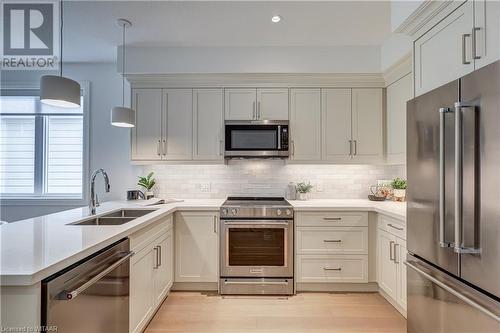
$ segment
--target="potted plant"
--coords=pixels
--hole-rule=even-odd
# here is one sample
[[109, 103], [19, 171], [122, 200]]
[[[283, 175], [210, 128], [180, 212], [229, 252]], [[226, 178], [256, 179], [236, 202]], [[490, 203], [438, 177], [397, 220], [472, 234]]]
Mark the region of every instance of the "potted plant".
[[298, 199], [301, 200], [307, 200], [308, 198], [308, 193], [312, 190], [313, 186], [309, 183], [301, 182], [296, 185], [296, 186], [298, 194], [299, 194]]
[[150, 172], [146, 177], [139, 177], [139, 180], [137, 184], [138, 185], [146, 189], [144, 195], [146, 200], [154, 197], [154, 192], [153, 194], [152, 189], [155, 185], [155, 181], [152, 177], [154, 173]]
[[394, 200], [397, 201], [405, 201], [407, 184], [407, 181], [403, 179], [399, 178], [395, 178], [392, 182], [393, 194]]

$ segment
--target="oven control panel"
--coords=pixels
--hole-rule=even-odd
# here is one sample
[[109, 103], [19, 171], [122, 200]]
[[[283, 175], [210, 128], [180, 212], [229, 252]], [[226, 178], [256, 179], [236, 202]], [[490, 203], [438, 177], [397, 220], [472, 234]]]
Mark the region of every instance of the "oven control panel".
[[274, 207], [222, 207], [220, 211], [221, 218], [270, 218], [289, 219], [293, 219], [293, 209], [284, 207], [280, 208]]

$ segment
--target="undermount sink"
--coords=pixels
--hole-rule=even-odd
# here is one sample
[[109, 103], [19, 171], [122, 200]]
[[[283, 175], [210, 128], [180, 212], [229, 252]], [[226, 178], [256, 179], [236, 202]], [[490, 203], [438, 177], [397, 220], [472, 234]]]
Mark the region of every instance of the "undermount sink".
[[96, 226], [103, 225], [101, 226], [110, 225], [121, 225], [129, 222], [137, 218], [145, 215], [155, 211], [154, 209], [123, 209], [118, 211], [112, 212], [101, 216], [83, 220], [68, 224], [69, 225], [73, 225], [84, 226], [88, 225], [92, 226]]

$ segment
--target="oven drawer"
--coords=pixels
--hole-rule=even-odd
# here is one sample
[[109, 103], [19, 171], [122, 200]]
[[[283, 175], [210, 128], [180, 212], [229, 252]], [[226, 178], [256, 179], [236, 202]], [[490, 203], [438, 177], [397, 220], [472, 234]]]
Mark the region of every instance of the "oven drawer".
[[338, 227], [334, 228], [330, 227], [297, 227], [296, 245], [297, 254], [368, 254], [368, 227]]
[[293, 295], [294, 282], [293, 278], [284, 279], [278, 278], [221, 278], [219, 283], [220, 285], [220, 294], [240, 294], [257, 295], [261, 294], [272, 295]]
[[319, 227], [330, 226], [368, 226], [368, 212], [348, 212], [326, 211], [316, 212], [298, 212], [296, 215], [296, 226], [315, 226]]
[[368, 255], [297, 255], [297, 274], [296, 278], [298, 283], [323, 283], [327, 282], [358, 283], [368, 283]]

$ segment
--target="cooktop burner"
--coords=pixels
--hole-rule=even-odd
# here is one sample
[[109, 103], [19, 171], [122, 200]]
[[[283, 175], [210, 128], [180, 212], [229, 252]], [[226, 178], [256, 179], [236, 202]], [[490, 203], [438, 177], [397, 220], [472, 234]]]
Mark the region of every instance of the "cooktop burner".
[[254, 218], [289, 219], [293, 219], [293, 207], [282, 197], [228, 197], [222, 206], [220, 212], [222, 219], [239, 218]]

